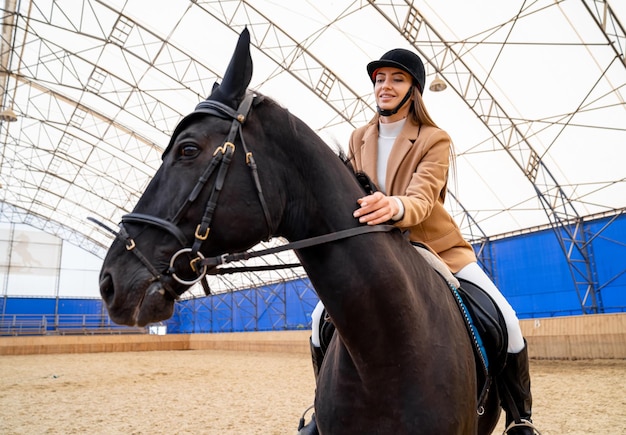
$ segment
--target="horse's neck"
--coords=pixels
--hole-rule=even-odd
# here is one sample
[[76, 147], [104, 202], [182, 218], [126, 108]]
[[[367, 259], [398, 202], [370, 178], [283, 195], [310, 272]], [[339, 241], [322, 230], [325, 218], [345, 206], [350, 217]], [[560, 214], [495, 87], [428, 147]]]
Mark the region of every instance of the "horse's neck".
[[[292, 182], [298, 186], [294, 189], [288, 188], [289, 191], [281, 235], [292, 241], [331, 233], [355, 227], [359, 225], [358, 221], [352, 216], [357, 206], [357, 199], [364, 195], [350, 171], [336, 157], [331, 156], [334, 160], [325, 164], [312, 157], [301, 162], [303, 167], [297, 171], [301, 174], [316, 174], [309, 179], [303, 178]], [[327, 164], [331, 169], [326, 168]]]
[[[429, 344], [421, 340], [416, 341], [416, 331], [437, 323], [435, 319], [442, 314], [439, 299], [444, 297], [445, 288], [439, 291], [443, 282], [415, 251], [399, 232], [367, 233], [300, 251], [299, 256], [315, 289], [324, 304], [355, 364], [368, 364], [365, 360], [359, 362], [359, 357], [369, 355], [373, 347], [385, 351], [378, 354], [391, 356], [409, 347], [426, 349]], [[356, 223], [352, 215], [352, 209], [348, 207], [347, 212], [351, 220]]]
[[[354, 175], [329, 149], [320, 150], [306, 142], [296, 145], [297, 155], [292, 155], [288, 167], [304, 177], [293, 182], [296, 187], [288, 194], [284, 231], [283, 235], [290, 241], [300, 240], [321, 235], [325, 235], [360, 226], [358, 220], [352, 215], [358, 206], [357, 199], [365, 195]], [[389, 274], [397, 276], [403, 275], [403, 265], [394, 259], [399, 252], [408, 248], [408, 243], [401, 243], [399, 235], [379, 234], [363, 234], [301, 250], [298, 254], [322, 300], [326, 298], [325, 292], [336, 294], [343, 291], [350, 292], [353, 287], [360, 286], [366, 289], [376, 289], [393, 280], [381, 273], [374, 273], [382, 268]]]

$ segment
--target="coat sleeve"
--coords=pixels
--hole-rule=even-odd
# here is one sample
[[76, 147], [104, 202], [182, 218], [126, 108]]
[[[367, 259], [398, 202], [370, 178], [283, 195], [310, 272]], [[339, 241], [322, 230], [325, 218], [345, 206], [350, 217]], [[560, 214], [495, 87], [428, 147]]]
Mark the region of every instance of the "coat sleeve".
[[398, 172], [398, 176], [405, 178], [406, 182], [398, 184], [407, 186], [405, 191], [396, 194], [403, 203], [405, 210], [404, 216], [395, 224], [402, 228], [409, 228], [420, 224], [430, 216], [437, 203], [443, 205], [445, 198], [450, 158], [451, 139], [445, 131], [438, 129], [427, 129], [424, 133], [429, 132], [427, 136], [418, 139], [415, 152], [406, 158]]

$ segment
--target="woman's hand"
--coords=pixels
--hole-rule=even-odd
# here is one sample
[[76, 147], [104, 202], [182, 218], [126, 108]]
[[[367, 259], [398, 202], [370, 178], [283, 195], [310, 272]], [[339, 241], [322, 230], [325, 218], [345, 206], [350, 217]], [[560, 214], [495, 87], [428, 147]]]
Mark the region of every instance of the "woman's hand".
[[363, 197], [357, 200], [357, 202], [360, 206], [353, 214], [354, 218], [358, 218], [360, 223], [366, 223], [369, 225], [375, 225], [387, 222], [399, 213], [400, 209], [398, 202], [394, 197], [385, 195], [381, 192], [376, 192], [371, 195]]

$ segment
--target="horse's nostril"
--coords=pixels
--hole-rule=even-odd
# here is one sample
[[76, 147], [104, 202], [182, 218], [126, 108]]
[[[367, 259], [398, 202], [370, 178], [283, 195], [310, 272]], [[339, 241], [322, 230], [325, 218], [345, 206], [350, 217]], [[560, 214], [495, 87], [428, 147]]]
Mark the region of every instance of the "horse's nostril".
[[114, 288], [112, 279], [110, 275], [106, 273], [100, 281], [100, 292], [102, 297], [104, 301], [108, 304], [114, 295]]

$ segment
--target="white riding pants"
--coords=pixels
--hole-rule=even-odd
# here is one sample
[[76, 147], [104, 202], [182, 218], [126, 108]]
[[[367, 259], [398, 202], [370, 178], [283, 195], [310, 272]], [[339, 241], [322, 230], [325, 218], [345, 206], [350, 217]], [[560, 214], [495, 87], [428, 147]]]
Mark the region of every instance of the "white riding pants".
[[525, 344], [517, 316], [514, 310], [510, 304], [484, 271], [480, 267], [476, 262], [472, 262], [455, 274], [459, 278], [461, 278], [471, 282], [482, 288], [494, 301], [502, 312], [506, 325], [508, 333], [508, 344], [507, 353], [518, 353], [524, 348]]
[[[519, 353], [525, 346], [523, 337], [517, 316], [513, 308], [484, 271], [479, 266], [476, 262], [469, 264], [459, 271], [456, 276], [471, 282], [480, 287], [491, 296], [500, 309], [504, 317], [508, 333], [508, 345], [507, 352], [512, 353]], [[311, 341], [314, 346], [320, 347], [319, 326], [324, 306], [320, 300], [311, 315], [312, 319], [312, 330]]]

